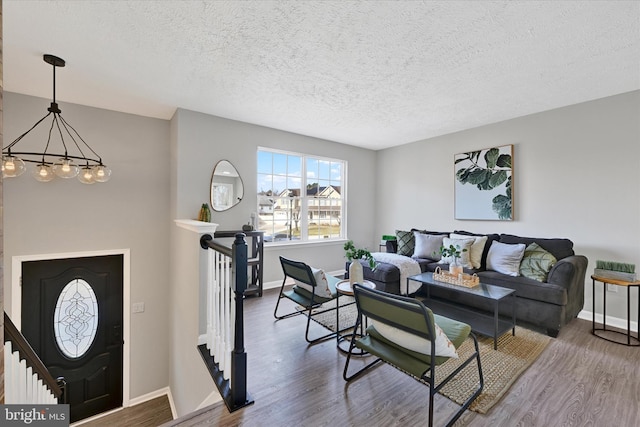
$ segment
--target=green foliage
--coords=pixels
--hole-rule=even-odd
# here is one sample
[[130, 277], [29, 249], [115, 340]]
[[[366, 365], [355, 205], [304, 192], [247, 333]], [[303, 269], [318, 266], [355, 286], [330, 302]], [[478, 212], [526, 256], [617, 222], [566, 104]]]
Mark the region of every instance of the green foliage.
[[467, 248], [461, 249], [459, 245], [455, 245], [455, 246], [451, 244], [449, 247], [444, 246], [444, 245], [440, 247], [440, 255], [443, 257], [451, 257], [454, 259], [454, 263], [457, 263], [457, 258], [458, 260], [463, 252], [467, 252]]
[[597, 260], [596, 263], [596, 268], [605, 270], [622, 272], [627, 273], [635, 273], [635, 264], [630, 264], [611, 261], [607, 261]]
[[365, 249], [360, 249], [356, 248], [352, 240], [350, 240], [344, 244], [345, 255], [348, 261], [364, 259], [368, 261], [369, 268], [374, 271], [378, 264], [369, 251]]
[[512, 205], [511, 178], [507, 172], [512, 168], [512, 159], [510, 154], [500, 154], [498, 148], [491, 148], [484, 154], [484, 167], [479, 163], [481, 151], [464, 153], [465, 156], [455, 160], [455, 164], [466, 161], [470, 162], [470, 166], [462, 168], [456, 172], [456, 179], [462, 184], [469, 184], [477, 186], [478, 190], [491, 190], [501, 185], [506, 182], [506, 194], [494, 197], [492, 201], [492, 207], [500, 219], [510, 219], [512, 215]]

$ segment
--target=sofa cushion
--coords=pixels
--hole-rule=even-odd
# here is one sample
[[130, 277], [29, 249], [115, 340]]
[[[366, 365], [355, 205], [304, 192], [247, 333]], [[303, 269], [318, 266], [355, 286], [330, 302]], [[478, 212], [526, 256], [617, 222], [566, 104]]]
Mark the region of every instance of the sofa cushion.
[[414, 232], [415, 246], [413, 256], [415, 258], [439, 260], [441, 259], [440, 248], [446, 235], [439, 235], [423, 234], [418, 232]]
[[542, 282], [546, 281], [549, 272], [557, 260], [551, 253], [545, 250], [535, 243], [531, 243], [525, 250], [523, 258], [520, 267], [520, 275]]
[[469, 255], [471, 264], [474, 269], [479, 269], [481, 266], [482, 256], [486, 243], [488, 239], [487, 236], [473, 236], [451, 233], [449, 237], [456, 239], [472, 238], [475, 240], [471, 246]]
[[573, 250], [573, 243], [571, 240], [563, 238], [539, 238], [523, 237], [501, 233], [499, 242], [510, 244], [522, 243], [526, 246], [532, 243], [537, 243], [538, 245], [552, 254], [559, 260], [575, 254]]
[[564, 287], [557, 285], [541, 282], [521, 276], [515, 277], [509, 276], [493, 271], [485, 271], [477, 273], [480, 278], [481, 283], [492, 284], [516, 290], [516, 297], [529, 299], [557, 305], [567, 305], [567, 293]]
[[505, 244], [497, 241], [493, 241], [487, 257], [487, 269], [496, 271], [509, 276], [518, 276], [520, 264], [523, 257], [526, 246], [525, 244]]
[[457, 230], [453, 232], [458, 235], [477, 236], [486, 236], [487, 238], [482, 254], [481, 263], [479, 269], [482, 270], [486, 270], [486, 258], [491, 245], [494, 240], [500, 240], [500, 235], [495, 233], [489, 234], [484, 234], [472, 233], [467, 231], [461, 230]]
[[415, 243], [414, 235], [412, 231], [408, 231], [396, 230], [397, 249], [396, 253], [400, 255], [411, 257], [414, 251]]

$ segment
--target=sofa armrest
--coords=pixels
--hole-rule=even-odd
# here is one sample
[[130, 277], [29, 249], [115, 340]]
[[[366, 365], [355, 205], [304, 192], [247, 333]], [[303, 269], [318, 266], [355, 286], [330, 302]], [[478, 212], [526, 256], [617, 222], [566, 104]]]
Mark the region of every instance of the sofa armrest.
[[584, 294], [586, 270], [588, 262], [587, 257], [580, 255], [574, 255], [559, 260], [553, 267], [549, 273], [547, 281], [549, 283], [564, 287], [567, 291], [567, 317], [566, 322], [575, 316], [583, 309], [584, 303]]

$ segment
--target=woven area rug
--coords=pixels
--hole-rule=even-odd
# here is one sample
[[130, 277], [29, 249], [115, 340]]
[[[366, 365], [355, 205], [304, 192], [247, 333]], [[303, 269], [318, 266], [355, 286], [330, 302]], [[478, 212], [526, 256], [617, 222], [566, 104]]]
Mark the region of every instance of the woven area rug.
[[[539, 356], [551, 340], [549, 337], [521, 327], [516, 327], [516, 336], [506, 333], [498, 339], [498, 350], [493, 350], [493, 338], [478, 335], [480, 354], [485, 385], [482, 392], [475, 400], [469, 409], [476, 412], [484, 414], [496, 404], [518, 378]], [[477, 365], [473, 362], [441, 389], [441, 394], [460, 405], [478, 386]], [[461, 359], [451, 359], [436, 368], [436, 381], [438, 382], [456, 368], [460, 362], [473, 352], [473, 341], [468, 338], [458, 350]], [[354, 304], [341, 308], [345, 304], [354, 300], [341, 296], [340, 325], [354, 324], [357, 312]], [[335, 330], [336, 320], [336, 313], [334, 311], [315, 316], [314, 320], [330, 330]]]

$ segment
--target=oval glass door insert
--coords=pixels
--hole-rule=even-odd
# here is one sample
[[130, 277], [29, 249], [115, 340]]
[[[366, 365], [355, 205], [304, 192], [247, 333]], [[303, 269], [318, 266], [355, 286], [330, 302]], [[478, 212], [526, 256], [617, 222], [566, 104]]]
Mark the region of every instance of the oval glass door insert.
[[82, 357], [89, 349], [96, 336], [98, 323], [98, 306], [95, 294], [91, 286], [84, 279], [74, 279], [65, 286], [58, 298], [54, 314], [54, 332], [57, 345], [64, 355], [74, 359]]

